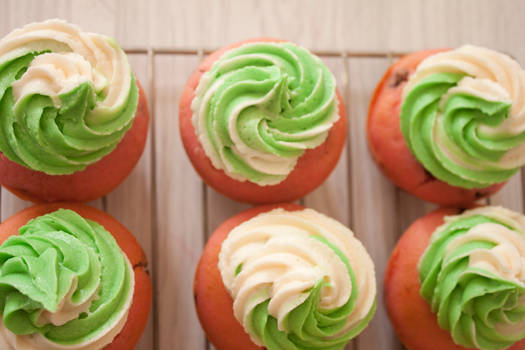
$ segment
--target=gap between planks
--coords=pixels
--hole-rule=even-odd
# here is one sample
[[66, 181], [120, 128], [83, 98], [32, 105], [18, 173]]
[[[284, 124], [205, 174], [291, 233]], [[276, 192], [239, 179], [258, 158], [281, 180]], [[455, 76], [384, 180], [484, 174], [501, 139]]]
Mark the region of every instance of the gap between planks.
[[148, 75], [149, 94], [148, 99], [150, 112], [151, 144], [150, 152], [151, 162], [150, 176], [151, 176], [150, 190], [151, 200], [150, 206], [151, 228], [151, 238], [150, 236], [152, 260], [153, 264], [151, 271], [153, 291], [151, 318], [152, 316], [153, 332], [152, 346], [155, 350], [159, 349], [159, 314], [158, 309], [159, 291], [157, 267], [159, 266], [158, 237], [157, 193], [156, 149], [155, 135], [156, 135], [155, 121], [156, 111], [155, 76], [155, 55], [151, 49], [146, 51], [148, 68], [147, 69]]

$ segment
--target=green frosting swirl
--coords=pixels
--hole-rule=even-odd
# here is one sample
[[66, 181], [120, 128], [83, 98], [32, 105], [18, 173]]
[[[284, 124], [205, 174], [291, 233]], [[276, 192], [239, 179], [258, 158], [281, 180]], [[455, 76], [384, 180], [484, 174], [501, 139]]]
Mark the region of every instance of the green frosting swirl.
[[451, 185], [469, 189], [485, 187], [508, 180], [519, 168], [509, 169], [498, 165], [498, 161], [509, 151], [525, 141], [525, 133], [517, 135], [490, 135], [480, 131], [481, 126], [495, 127], [501, 124], [509, 115], [511, 103], [505, 101], [489, 100], [462, 92], [450, 93], [443, 106], [442, 98], [464, 78], [465, 74], [449, 73], [435, 73], [424, 78], [407, 93], [401, 109], [401, 130], [408, 146], [419, 162], [435, 177]]
[[99, 100], [105, 99], [101, 91], [95, 91], [91, 83], [86, 82], [65, 93], [59, 95], [60, 107], [55, 106], [51, 97], [37, 93], [25, 96], [15, 104], [12, 92], [11, 85], [22, 76], [36, 56], [40, 54], [35, 52], [7, 61], [0, 66], [0, 151], [9, 159], [31, 169], [53, 175], [69, 174], [82, 170], [111, 152], [115, 148], [131, 125], [138, 103], [138, 89], [133, 75], [126, 103], [106, 123], [98, 124], [90, 123], [90, 114]]
[[[502, 215], [493, 215], [490, 211], [484, 212], [484, 208], [457, 216], [447, 218], [446, 223], [434, 232], [430, 244], [419, 262], [419, 275], [421, 282], [421, 296], [430, 303], [433, 312], [437, 313], [437, 319], [440, 327], [449, 331], [455, 343], [465, 347], [486, 350], [504, 349], [525, 337], [525, 289], [524, 276], [504, 276], [492, 264], [506, 273], [511, 273], [513, 268], [506, 265], [511, 261], [517, 262], [518, 274], [525, 257], [516, 254], [525, 247], [525, 234], [522, 227], [509, 220], [504, 220]], [[477, 259], [480, 255], [493, 257], [483, 259], [482, 263]], [[513, 252], [518, 256], [504, 255], [503, 251]]]
[[367, 315], [350, 329], [344, 330], [347, 325], [349, 315], [355, 310], [355, 304], [358, 294], [358, 287], [355, 274], [346, 256], [336, 247], [321, 236], [311, 237], [320, 241], [330, 247], [333, 251], [345, 264], [352, 283], [352, 294], [346, 303], [340, 307], [328, 310], [323, 309], [319, 306], [322, 289], [331, 285], [322, 279], [316, 283], [315, 287], [307, 291], [309, 295], [304, 302], [288, 313], [284, 321], [284, 330], [279, 330], [277, 320], [269, 314], [268, 309], [269, 299], [255, 307], [251, 313], [248, 332], [262, 341], [268, 350], [311, 350], [315, 349], [322, 350], [341, 350], [356, 336], [364, 330], [374, 315], [376, 307], [375, 301]]
[[315, 148], [324, 142], [331, 127], [338, 118], [338, 109], [334, 76], [318, 58], [302, 48], [290, 43], [268, 43], [260, 42], [246, 45], [227, 51], [201, 79], [192, 104], [194, 126], [203, 148], [215, 167], [224, 170], [229, 176], [242, 181], [246, 180], [262, 185], [276, 184], [284, 180], [293, 169], [298, 158], [308, 149]]
[[12, 32], [0, 41], [0, 151], [9, 159], [30, 169], [52, 175], [63, 175], [81, 171], [111, 152], [121, 140], [132, 125], [138, 103], [139, 92], [134, 76], [124, 53], [114, 40], [102, 35], [84, 32], [77, 27], [61, 20], [51, 20], [39, 23], [33, 23]]
[[[133, 276], [128, 262], [111, 234], [95, 222], [83, 218], [71, 210], [61, 210], [33, 219], [19, 230], [19, 236], [11, 236], [0, 247], [0, 311], [4, 325], [13, 333], [19, 335], [40, 334], [53, 343], [64, 345], [75, 345], [91, 340], [104, 334], [121, 318], [132, 294]], [[69, 294], [73, 305], [89, 303], [89, 309], [63, 325], [57, 326], [49, 322], [42, 322], [41, 316], [43, 312], [56, 313]]]

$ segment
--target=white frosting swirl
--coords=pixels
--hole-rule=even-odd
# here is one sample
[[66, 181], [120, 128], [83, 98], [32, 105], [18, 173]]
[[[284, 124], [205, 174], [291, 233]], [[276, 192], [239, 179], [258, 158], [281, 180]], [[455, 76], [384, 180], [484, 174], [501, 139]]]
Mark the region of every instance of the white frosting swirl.
[[12, 84], [14, 100], [19, 101], [25, 96], [35, 94], [43, 94], [51, 97], [56, 107], [60, 106], [59, 94], [67, 93], [82, 83], [93, 81], [93, 74], [90, 64], [81, 56], [74, 53], [56, 54], [58, 53], [46, 53], [36, 57], [31, 63], [28, 69], [20, 79]]
[[99, 289], [94, 289], [92, 294], [88, 296], [85, 300], [78, 303], [75, 303], [72, 298], [78, 286], [78, 277], [74, 276], [70, 290], [60, 302], [56, 312], [50, 312], [46, 310], [43, 310], [39, 317], [38, 324], [42, 325], [50, 323], [56, 326], [61, 326], [72, 320], [76, 319], [80, 314], [88, 312], [92, 302], [98, 298]]
[[[306, 300], [309, 290], [322, 280], [328, 283], [321, 290], [319, 306], [326, 311], [343, 306], [348, 300], [352, 292], [352, 284], [347, 267], [341, 258], [327, 244], [314, 237], [320, 237], [339, 249], [348, 261], [355, 275], [358, 294], [354, 308], [349, 315], [345, 326], [338, 335], [346, 332], [365, 318], [373, 307], [376, 294], [376, 282], [373, 262], [360, 241], [356, 239], [351, 231], [342, 224], [311, 209], [296, 211], [287, 211], [283, 209], [276, 209], [259, 215], [235, 227], [223, 243], [219, 256], [219, 267], [224, 284], [234, 300], [234, 315], [248, 332], [247, 320], [254, 307], [269, 298], [268, 313], [277, 319], [279, 329], [283, 331], [283, 319], [295, 308]], [[262, 345], [261, 339], [251, 339], [257, 344]]]
[[125, 54], [112, 39], [100, 34], [83, 32], [77, 26], [58, 19], [37, 23], [32, 23], [11, 32], [0, 41], [0, 65], [17, 57], [34, 52], [50, 51], [52, 52], [40, 55], [33, 60], [28, 69], [20, 79], [13, 84], [13, 94], [15, 98], [15, 103], [28, 94], [38, 92], [50, 96], [58, 107], [59, 102], [58, 95], [69, 91], [83, 82], [90, 82], [97, 93], [101, 93], [105, 96], [87, 116], [87, 122], [94, 124], [102, 123], [110, 119], [125, 106], [129, 94], [131, 83], [131, 70]]
[[[105, 333], [101, 333], [99, 336], [75, 345], [62, 345], [51, 341], [39, 333], [28, 335], [16, 335], [6, 328], [0, 317], [0, 349], [5, 350], [100, 350], [112, 342], [125, 326], [133, 300], [135, 285], [135, 279], [131, 278], [130, 292], [127, 299], [124, 307], [116, 318], [114, 322]], [[91, 304], [97, 297], [99, 293], [94, 293], [87, 302], [77, 305], [72, 302], [71, 298], [76, 288], [76, 283], [73, 283], [74, 287], [64, 298], [61, 302], [59, 309], [55, 313], [43, 312], [40, 316], [40, 320], [44, 321], [48, 321], [57, 326], [63, 325], [69, 321], [78, 318], [81, 313], [89, 312], [89, 308]], [[133, 276], [133, 268], [128, 258], [125, 255], [126, 265]]]

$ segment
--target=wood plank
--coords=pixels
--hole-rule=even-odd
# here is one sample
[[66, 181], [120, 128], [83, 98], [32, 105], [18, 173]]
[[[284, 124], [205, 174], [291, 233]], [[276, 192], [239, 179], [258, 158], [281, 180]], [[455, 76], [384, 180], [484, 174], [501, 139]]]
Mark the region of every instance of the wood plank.
[[31, 202], [20, 199], [3, 187], [1, 190], [1, 204], [0, 208], [1, 210], [1, 214], [0, 218], [2, 222], [3, 221], [21, 210], [26, 208], [32, 205]]
[[[151, 273], [153, 270], [152, 251], [151, 220], [151, 203], [153, 195], [151, 188], [151, 171], [152, 167], [151, 154], [152, 129], [150, 124], [149, 133], [147, 143], [143, 154], [136, 167], [124, 182], [112, 192], [106, 196], [104, 203], [104, 209], [128, 228], [135, 236], [143, 248], [148, 259], [148, 268]], [[141, 84], [149, 101], [151, 102], [151, 97], [148, 61], [148, 55], [128, 55], [129, 60], [133, 70], [138, 80]], [[139, 344], [137, 345], [136, 350], [141, 350], [152, 349], [153, 345], [153, 315], [150, 315], [148, 324]]]
[[[350, 195], [349, 187], [350, 181], [348, 163], [350, 142], [347, 138], [347, 142], [337, 165], [334, 170], [325, 182], [315, 190], [304, 198], [303, 203], [306, 207], [312, 208], [333, 218], [348, 226], [350, 225]], [[336, 78], [338, 88], [344, 100], [349, 90], [347, 74], [344, 61], [342, 57], [322, 57], [323, 61], [333, 73]], [[348, 104], [345, 104], [346, 112], [351, 108]]]
[[399, 188], [396, 188], [397, 206], [398, 217], [399, 223], [399, 230], [398, 232], [399, 238], [413, 222], [424, 215], [438, 207], [437, 205], [419, 199]]
[[488, 202], [492, 205], [499, 205], [518, 212], [523, 214], [524, 208], [524, 203], [523, 199], [524, 195], [523, 168], [511, 178], [500, 191], [495, 194], [489, 198]]
[[[12, 30], [32, 22], [41, 21], [53, 18], [58, 18], [67, 20], [78, 25], [84, 30], [104, 34], [115, 37], [116, 31], [116, 17], [119, 11], [116, 1], [89, 1], [91, 2], [60, 0], [45, 0], [41, 1], [23, 0], [6, 0], [1, 2], [0, 7], [0, 37]], [[134, 27], [129, 25], [128, 30]]]
[[203, 223], [202, 183], [192, 168], [179, 140], [178, 121], [178, 100], [188, 77], [198, 64], [197, 56], [162, 56], [155, 57], [155, 80], [152, 105], [155, 117], [153, 121], [154, 127], [154, 165], [155, 187], [153, 192], [155, 213], [153, 219], [156, 230], [152, 232], [154, 240], [152, 256], [154, 261], [155, 299], [156, 318], [154, 322], [155, 332], [155, 349], [167, 350], [178, 348], [183, 340], [186, 349], [205, 349], [205, 340], [194, 310], [193, 293], [192, 289], [194, 272], [204, 244]]
[[448, 0], [423, 2], [415, 0], [384, 1], [380, 0], [337, 0], [322, 2], [315, 0], [263, 1], [254, 0], [186, 1], [174, 1], [158, 0], [147, 2], [140, 0], [71, 1], [67, 0], [3, 0], [0, 5], [0, 29], [13, 28], [32, 21], [56, 17], [72, 20], [87, 30], [106, 33], [113, 36], [123, 44], [133, 46], [157, 45], [162, 46], [194, 47], [203, 45], [216, 47], [250, 37], [269, 36], [284, 38], [314, 49], [389, 50], [408, 51], [431, 47], [456, 46], [469, 42], [510, 51], [520, 60], [525, 60], [525, 47], [520, 44], [521, 15], [525, 10], [525, 3], [518, 1], [498, 2], [491, 0]]
[[[525, 3], [517, 1], [499, 3], [492, 0], [467, 0], [459, 2], [455, 0], [430, 1], [424, 2], [413, 0], [387, 1], [379, 0], [337, 0], [325, 2], [314, 0], [291, 0], [287, 1], [227, 0], [208, 2], [204, 0], [190, 2], [167, 1], [158, 6], [150, 6], [150, 41], [156, 45], [194, 47], [200, 45], [216, 47], [251, 37], [267, 36], [284, 38], [314, 49], [386, 50], [390, 49], [406, 51], [432, 47], [455, 46], [470, 42], [505, 50], [513, 49], [521, 59], [525, 59], [525, 47], [519, 44], [520, 36], [515, 34], [521, 29], [521, 18], [519, 14], [525, 12]], [[144, 16], [141, 12], [130, 12], [129, 15]], [[152, 25], [154, 21], [162, 22], [159, 26]]]
[[350, 142], [350, 173], [352, 180], [351, 206], [352, 214], [352, 223], [351, 227], [356, 235], [364, 244], [371, 256], [375, 264], [378, 285], [377, 306], [376, 314], [368, 327], [355, 341], [355, 349], [359, 350], [378, 349], [402, 349], [390, 325], [384, 307], [382, 295], [382, 282], [387, 260], [397, 240], [399, 223], [397, 219], [395, 187], [380, 172], [369, 153], [366, 135], [366, 123], [368, 104], [374, 89], [388, 65], [388, 61], [384, 59], [348, 59], [350, 96], [347, 102], [349, 106], [350, 124], [349, 138]]
[[[22, 210], [34, 204], [29, 201], [23, 200], [19, 198], [4, 188], [1, 189], [0, 199], [1, 203], [0, 208], [0, 221], [4, 221], [6, 219]], [[93, 206], [99, 209], [102, 209], [102, 199], [97, 200], [86, 203], [88, 205]]]
[[8, 0], [0, 2], [0, 37], [2, 37], [14, 29], [29, 23], [57, 17], [65, 19], [69, 19], [71, 15], [71, 9], [70, 2], [66, 1], [56, 2], [58, 1], [34, 1], [24, 0], [20, 1], [12, 0]]
[[208, 239], [219, 225], [226, 220], [242, 211], [252, 207], [250, 204], [237, 202], [230, 199], [217, 192], [204, 184], [206, 192], [206, 238]]
[[[34, 204], [29, 201], [23, 200], [19, 198], [4, 188], [2, 188], [0, 197], [1, 199], [1, 204], [0, 217], [2, 221], [6, 219], [20, 211]], [[98, 199], [85, 204], [95, 207], [99, 209], [103, 209], [102, 199]]]
[[[242, 211], [251, 207], [251, 204], [242, 203], [232, 200], [217, 192], [202, 182], [203, 189], [205, 192], [204, 201], [205, 199], [205, 228], [204, 226], [205, 239], [208, 240], [219, 225], [226, 220]], [[215, 348], [206, 338], [206, 350], [215, 350]]]

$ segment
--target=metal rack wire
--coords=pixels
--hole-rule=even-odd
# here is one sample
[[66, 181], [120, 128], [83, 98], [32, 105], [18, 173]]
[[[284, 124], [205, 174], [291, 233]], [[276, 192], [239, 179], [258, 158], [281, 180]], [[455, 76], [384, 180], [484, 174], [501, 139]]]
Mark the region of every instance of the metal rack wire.
[[[128, 47], [123, 50], [129, 54], [143, 54], [164, 55], [191, 55], [208, 54], [213, 52], [218, 48], [209, 48], [203, 47], [197, 48], [169, 47]], [[340, 57], [344, 56], [351, 57], [375, 58], [398, 57], [404, 55], [406, 52], [388, 51], [376, 51], [342, 50], [312, 50], [312, 53], [322, 57]]]

